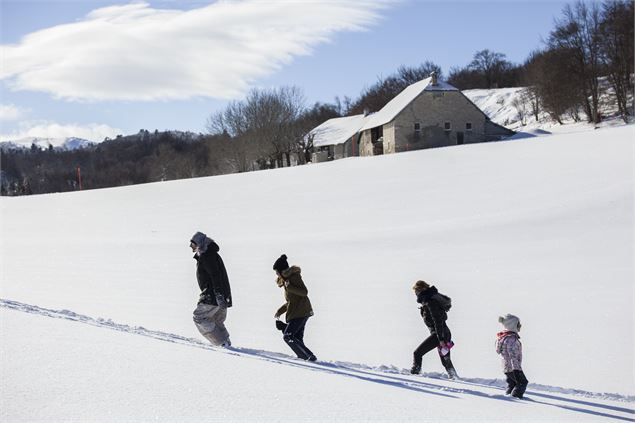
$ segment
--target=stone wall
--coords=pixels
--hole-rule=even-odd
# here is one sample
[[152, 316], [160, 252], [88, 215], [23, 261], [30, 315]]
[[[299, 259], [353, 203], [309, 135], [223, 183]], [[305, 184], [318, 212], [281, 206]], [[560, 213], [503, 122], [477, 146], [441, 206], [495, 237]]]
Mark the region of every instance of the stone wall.
[[359, 146], [360, 149], [359, 154], [361, 156], [373, 156], [373, 147], [371, 139], [371, 130], [366, 130], [362, 132], [360, 145]]
[[[394, 122], [395, 151], [404, 151], [435, 147], [454, 145], [461, 143], [459, 137], [461, 132], [463, 137], [462, 143], [465, 144], [485, 141], [485, 114], [481, 111], [459, 91], [424, 91], [395, 118]], [[446, 121], [450, 123], [450, 130], [446, 130], [445, 125]], [[419, 123], [419, 131], [415, 131], [415, 123]], [[466, 127], [467, 123], [471, 123], [471, 130]]]

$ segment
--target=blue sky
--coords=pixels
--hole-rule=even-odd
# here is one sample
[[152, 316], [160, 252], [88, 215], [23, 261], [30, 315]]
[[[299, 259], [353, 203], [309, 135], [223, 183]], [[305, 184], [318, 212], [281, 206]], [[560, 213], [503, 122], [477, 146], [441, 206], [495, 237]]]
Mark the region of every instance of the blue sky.
[[548, 36], [566, 1], [455, 1], [334, 0], [322, 1], [296, 0], [176, 1], [124, 2], [89, 0], [52, 1], [0, 0], [2, 58], [0, 112], [0, 141], [28, 136], [78, 136], [100, 142], [106, 136], [135, 133], [142, 129], [204, 131], [208, 115], [223, 108], [229, 100], [240, 100], [250, 88], [295, 85], [303, 90], [307, 103], [333, 101], [335, 96], [356, 98], [363, 88], [394, 72], [401, 65], [415, 66], [427, 60], [437, 63], [447, 75], [451, 67], [467, 65], [476, 51], [487, 48], [505, 54], [510, 61], [519, 63]]

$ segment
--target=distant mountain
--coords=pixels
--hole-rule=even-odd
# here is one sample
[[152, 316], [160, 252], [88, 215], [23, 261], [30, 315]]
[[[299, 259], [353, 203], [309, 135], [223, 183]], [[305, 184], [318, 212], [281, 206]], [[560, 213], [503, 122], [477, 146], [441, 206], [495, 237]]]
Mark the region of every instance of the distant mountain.
[[30, 149], [33, 144], [34, 144], [41, 149], [48, 149], [50, 145], [56, 150], [74, 150], [89, 147], [97, 144], [97, 143], [84, 139], [75, 137], [57, 138], [27, 137], [15, 140], [0, 142], [0, 150], [15, 149]]

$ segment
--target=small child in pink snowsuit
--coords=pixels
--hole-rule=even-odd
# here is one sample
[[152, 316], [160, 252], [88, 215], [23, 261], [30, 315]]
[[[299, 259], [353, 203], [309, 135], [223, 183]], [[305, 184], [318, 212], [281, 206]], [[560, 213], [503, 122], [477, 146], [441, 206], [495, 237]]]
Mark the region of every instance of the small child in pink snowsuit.
[[498, 320], [503, 326], [505, 330], [501, 332], [497, 333], [496, 348], [496, 352], [502, 356], [503, 373], [505, 373], [508, 386], [506, 392], [517, 398], [522, 398], [528, 384], [528, 381], [525, 376], [521, 366], [522, 362], [522, 346], [518, 333], [521, 327], [520, 321], [518, 317], [510, 314], [498, 318]]

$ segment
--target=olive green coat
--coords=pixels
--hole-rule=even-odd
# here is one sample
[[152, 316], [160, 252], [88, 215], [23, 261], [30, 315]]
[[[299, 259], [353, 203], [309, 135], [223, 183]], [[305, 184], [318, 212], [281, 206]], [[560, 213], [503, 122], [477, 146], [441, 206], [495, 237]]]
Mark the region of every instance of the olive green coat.
[[279, 308], [276, 315], [279, 316], [286, 312], [285, 320], [288, 322], [293, 319], [311, 316], [314, 314], [308, 295], [308, 291], [301, 277], [301, 269], [295, 265], [282, 272], [282, 277], [278, 277], [278, 286], [284, 286], [286, 303]]

